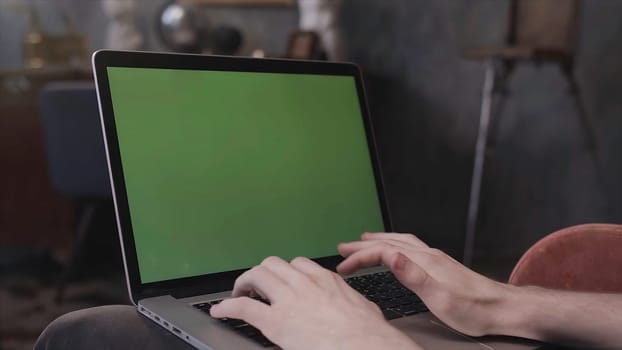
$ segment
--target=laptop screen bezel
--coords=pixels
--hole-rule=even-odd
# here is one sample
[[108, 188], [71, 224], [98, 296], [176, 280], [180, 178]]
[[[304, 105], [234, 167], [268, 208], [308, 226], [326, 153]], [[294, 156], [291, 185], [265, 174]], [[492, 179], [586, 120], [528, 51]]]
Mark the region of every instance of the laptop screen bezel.
[[[107, 70], [108, 67], [151, 68], [191, 70], [307, 74], [351, 76], [355, 81], [362, 116], [385, 230], [390, 231], [392, 227], [378, 158], [377, 146], [374, 138], [373, 127], [366, 102], [363, 83], [359, 67], [351, 63], [342, 63], [277, 59], [264, 59], [205, 55], [99, 50], [93, 54], [92, 63], [97, 90], [111, 185], [129, 292], [132, 302], [136, 303], [143, 298], [170, 294], [178, 297], [226, 291], [231, 289], [236, 278], [247, 269], [223, 272], [148, 283], [141, 282], [138, 262], [119, 147]], [[338, 255], [312, 259], [324, 266], [333, 270], [341, 259]]]

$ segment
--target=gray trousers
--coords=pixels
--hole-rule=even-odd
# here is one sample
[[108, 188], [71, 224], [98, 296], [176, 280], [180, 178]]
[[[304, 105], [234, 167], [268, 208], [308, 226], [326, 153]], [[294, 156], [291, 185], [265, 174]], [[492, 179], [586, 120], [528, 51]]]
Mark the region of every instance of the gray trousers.
[[133, 306], [121, 305], [112, 305], [79, 310], [63, 315], [48, 325], [39, 338], [34, 348], [35, 350], [87, 349], [97, 350], [102, 349], [150, 349], [154, 350], [165, 349], [194, 349], [180, 339], [139, 314]]
[[[194, 350], [191, 346], [146, 318], [140, 315], [133, 306], [121, 305], [111, 305], [79, 310], [64, 315], [53, 321], [41, 334], [33, 350], [40, 350], [49, 349], [54, 350], [77, 349], [102, 350], [118, 349], [183, 350]], [[569, 350], [568, 348], [551, 345], [543, 345], [540, 350]]]

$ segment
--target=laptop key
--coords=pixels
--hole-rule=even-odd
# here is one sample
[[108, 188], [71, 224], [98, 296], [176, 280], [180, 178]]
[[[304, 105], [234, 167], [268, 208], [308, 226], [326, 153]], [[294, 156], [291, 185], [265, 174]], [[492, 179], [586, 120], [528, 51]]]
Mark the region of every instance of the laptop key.
[[415, 304], [414, 307], [418, 312], [428, 312], [429, 310], [426, 305], [422, 303], [417, 303], [419, 304]]
[[192, 305], [192, 306], [200, 311], [210, 315], [210, 310], [212, 305], [208, 304], [210, 303], [204, 302], [206, 303], [201, 303]]
[[382, 311], [384, 316], [386, 320], [390, 320], [398, 318], [403, 317], [403, 315], [391, 309], [387, 309]]
[[254, 327], [250, 325], [245, 325], [247, 326], [242, 326], [234, 329], [234, 330], [243, 335], [250, 338], [254, 337], [261, 334], [259, 330]]
[[229, 326], [233, 328], [236, 328], [244, 326], [248, 326], [249, 324], [242, 320], [238, 319], [226, 319], [228, 320], [222, 322], [226, 323]]
[[419, 311], [412, 309], [408, 310], [399, 310], [399, 312], [406, 316], [409, 316], [414, 315], [420, 313]]
[[396, 304], [401, 305], [410, 305], [414, 303], [415, 301], [411, 298], [408, 296], [402, 296], [404, 297], [396, 298], [395, 300]]
[[416, 314], [421, 312], [419, 308], [414, 305], [408, 305], [404, 306], [401, 306], [393, 310], [407, 316]]
[[251, 337], [252, 340], [260, 344], [261, 346], [266, 347], [272, 346], [275, 345], [275, 344], [271, 342], [271, 341], [261, 334], [259, 334], [259, 335]]

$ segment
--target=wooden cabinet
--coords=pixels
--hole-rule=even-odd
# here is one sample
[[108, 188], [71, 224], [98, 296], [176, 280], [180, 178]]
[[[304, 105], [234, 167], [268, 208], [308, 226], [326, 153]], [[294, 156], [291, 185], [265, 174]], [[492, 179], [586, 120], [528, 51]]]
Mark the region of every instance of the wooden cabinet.
[[0, 246], [31, 246], [55, 249], [65, 247], [70, 243], [73, 220], [73, 207], [71, 201], [56, 194], [51, 187], [48, 179], [47, 165], [39, 113], [39, 95], [42, 87], [49, 82], [63, 80], [88, 80], [93, 78], [89, 69], [71, 68], [0, 71]]

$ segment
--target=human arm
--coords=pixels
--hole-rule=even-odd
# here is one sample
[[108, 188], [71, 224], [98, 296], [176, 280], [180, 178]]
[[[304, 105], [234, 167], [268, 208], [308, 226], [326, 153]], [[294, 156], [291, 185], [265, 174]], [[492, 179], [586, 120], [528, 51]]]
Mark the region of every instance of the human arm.
[[[321, 267], [307, 258], [297, 258], [288, 263], [278, 257], [269, 257], [259, 265], [241, 275], [236, 281], [233, 291], [233, 298], [225, 300], [211, 309], [211, 316], [219, 318], [224, 317], [242, 319], [259, 329], [268, 338], [285, 350], [328, 349], [359, 350], [374, 349], [421, 349], [413, 340], [385, 321], [379, 308], [347, 285], [340, 276]], [[259, 294], [270, 301], [270, 306], [245, 296]]]
[[441, 251], [431, 248], [411, 234], [380, 233], [376, 234], [364, 234], [361, 241], [339, 244], [339, 251], [346, 258], [338, 267], [338, 271], [348, 274], [362, 267], [374, 266], [382, 263], [389, 267], [401, 282], [420, 296], [432, 313], [452, 328], [471, 336], [478, 336], [491, 334], [517, 336], [556, 343], [606, 348], [622, 348], [622, 295], [574, 292], [551, 290], [535, 287], [518, 287], [491, 280], [468, 269]]
[[520, 287], [513, 286], [511, 293], [505, 298], [503, 310], [507, 310], [508, 317], [500, 320], [491, 333], [517, 336], [559, 344], [578, 346], [590, 348], [613, 349], [622, 349], [622, 294], [581, 292], [553, 290], [530, 286]]

